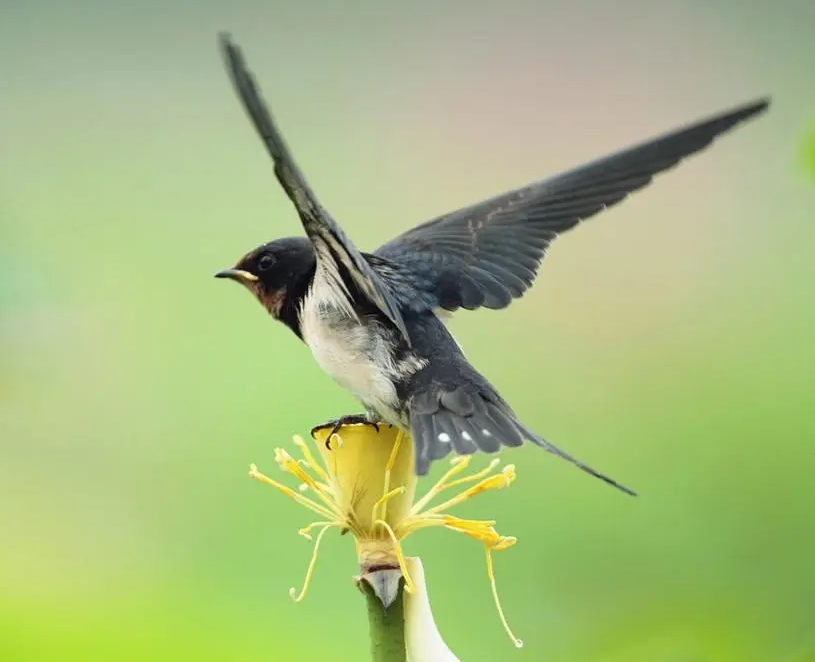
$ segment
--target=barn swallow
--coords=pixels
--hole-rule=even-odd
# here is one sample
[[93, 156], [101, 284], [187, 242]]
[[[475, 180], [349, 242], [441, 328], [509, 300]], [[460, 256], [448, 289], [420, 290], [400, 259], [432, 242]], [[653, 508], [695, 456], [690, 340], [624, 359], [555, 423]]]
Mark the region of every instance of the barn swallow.
[[576, 168], [430, 220], [369, 253], [360, 251], [318, 200], [294, 160], [244, 60], [243, 54], [227, 34], [220, 34], [220, 46], [232, 84], [273, 161], [276, 177], [299, 215], [307, 236], [278, 239], [257, 247], [216, 277], [233, 279], [249, 289], [272, 317], [284, 324], [308, 346], [322, 369], [363, 404], [365, 415], [344, 417], [337, 422], [383, 422], [400, 427], [413, 437], [416, 474], [425, 475], [433, 462], [450, 454], [495, 453], [503, 446], [518, 447], [528, 440], [627, 493], [635, 493], [553, 445], [526, 426], [488, 380], [472, 366], [445, 325], [444, 317], [459, 309], [503, 309], [530, 289], [549, 246], [562, 233], [647, 186], [654, 176], [708, 146], [719, 135], [768, 109], [770, 99], [764, 98], [692, 124]]

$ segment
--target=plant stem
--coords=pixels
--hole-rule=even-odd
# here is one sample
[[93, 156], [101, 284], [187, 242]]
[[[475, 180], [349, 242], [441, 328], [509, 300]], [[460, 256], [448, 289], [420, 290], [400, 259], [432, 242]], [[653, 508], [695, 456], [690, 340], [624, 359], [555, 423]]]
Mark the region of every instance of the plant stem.
[[371, 662], [406, 662], [406, 653], [404, 625], [403, 587], [405, 582], [400, 579], [396, 596], [391, 605], [386, 609], [370, 583], [364, 580], [360, 581], [360, 588], [366, 598], [371, 644]]

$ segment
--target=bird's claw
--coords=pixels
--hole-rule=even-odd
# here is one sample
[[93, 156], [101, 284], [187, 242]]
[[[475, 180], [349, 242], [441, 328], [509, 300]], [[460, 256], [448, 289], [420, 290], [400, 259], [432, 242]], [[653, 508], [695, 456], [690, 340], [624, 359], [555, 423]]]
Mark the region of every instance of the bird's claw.
[[379, 422], [370, 420], [365, 414], [350, 414], [327, 422], [312, 429], [312, 435], [317, 430], [332, 426], [331, 431], [326, 438], [325, 444], [326, 448], [330, 450], [330, 442], [332, 437], [344, 426], [357, 424], [361, 424], [371, 426], [378, 432], [380, 431]]

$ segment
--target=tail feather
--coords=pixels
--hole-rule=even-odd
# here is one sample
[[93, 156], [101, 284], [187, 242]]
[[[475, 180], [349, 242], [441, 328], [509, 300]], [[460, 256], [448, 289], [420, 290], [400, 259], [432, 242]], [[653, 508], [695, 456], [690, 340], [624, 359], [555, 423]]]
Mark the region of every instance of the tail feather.
[[496, 433], [490, 433], [493, 430], [497, 431], [501, 444], [512, 447], [518, 447], [523, 445], [524, 440], [521, 431], [515, 418], [509, 411], [505, 411], [491, 403], [488, 403], [480, 432], [484, 440], [488, 439]]
[[417, 413], [412, 416], [411, 425], [411, 434], [414, 440], [414, 462], [417, 475], [424, 475], [428, 472], [431, 462], [443, 457], [437, 457], [431, 456], [429, 445], [418, 440], [432, 439], [436, 437], [433, 432], [432, 419], [430, 415]]
[[415, 466], [418, 475], [425, 475], [434, 461], [444, 458], [453, 450], [459, 455], [468, 455], [478, 451], [486, 453], [495, 453], [503, 446], [517, 447], [527, 440], [568, 461], [587, 473], [632, 496], [637, 496], [633, 491], [558, 448], [535, 433], [519, 421], [509, 406], [493, 393], [484, 393], [474, 387], [460, 387], [456, 389], [442, 392], [424, 392], [414, 397], [411, 406], [411, 429], [415, 447]]
[[[479, 425], [479, 419], [476, 415], [469, 417], [458, 417], [459, 424], [462, 429], [462, 436], [465, 432], [469, 432], [470, 436], [468, 443], [472, 445], [473, 451], [478, 450], [488, 453], [494, 453], [499, 451], [501, 446], [500, 440], [494, 436], [484, 436], [482, 432], [484, 428]], [[477, 445], [475, 440], [478, 440]]]
[[433, 437], [437, 440], [436, 446], [430, 448], [432, 460], [441, 459], [448, 455], [452, 447], [451, 443], [454, 435], [452, 424], [449, 428], [444, 424], [447, 423], [443, 411], [439, 411], [432, 417], [431, 421], [433, 433]]
[[527, 438], [534, 443], [555, 455], [573, 464], [585, 472], [599, 479], [631, 496], [637, 496], [636, 492], [625, 486], [608, 476], [598, 471], [557, 447], [534, 433], [521, 423], [517, 424]]
[[470, 424], [471, 419], [463, 417], [457, 416], [448, 410], [440, 410], [435, 416], [434, 421], [438, 432], [437, 439], [446, 443], [451, 444], [456, 453], [460, 455], [467, 455], [472, 454], [479, 450], [475, 443]]

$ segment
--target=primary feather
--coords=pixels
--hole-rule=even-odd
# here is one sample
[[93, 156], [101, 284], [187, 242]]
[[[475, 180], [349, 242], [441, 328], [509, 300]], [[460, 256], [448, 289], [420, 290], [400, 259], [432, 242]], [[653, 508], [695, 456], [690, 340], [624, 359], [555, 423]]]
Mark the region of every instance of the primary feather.
[[[572, 228], [580, 222], [624, 200], [629, 194], [647, 186], [656, 174], [672, 168], [684, 158], [705, 148], [718, 136], [745, 120], [767, 109], [769, 100], [762, 99], [701, 121], [557, 175], [433, 219], [400, 235], [375, 251], [373, 262], [402, 304], [408, 307], [440, 307], [447, 310], [486, 308], [501, 309], [519, 297], [533, 284], [548, 247], [559, 234]], [[408, 274], [411, 288], [418, 283], [424, 297], [405, 290], [403, 274]]]
[[276, 177], [298, 212], [307, 235], [314, 245], [318, 262], [334, 262], [329, 268], [342, 265], [360, 294], [377, 307], [402, 335], [406, 343], [410, 345], [410, 339], [397, 303], [389, 289], [380, 279], [350, 239], [319, 202], [296, 163], [255, 83], [254, 78], [246, 65], [241, 51], [232, 41], [228, 34], [222, 33], [219, 38], [224, 60], [235, 90], [251, 120], [273, 160]]

